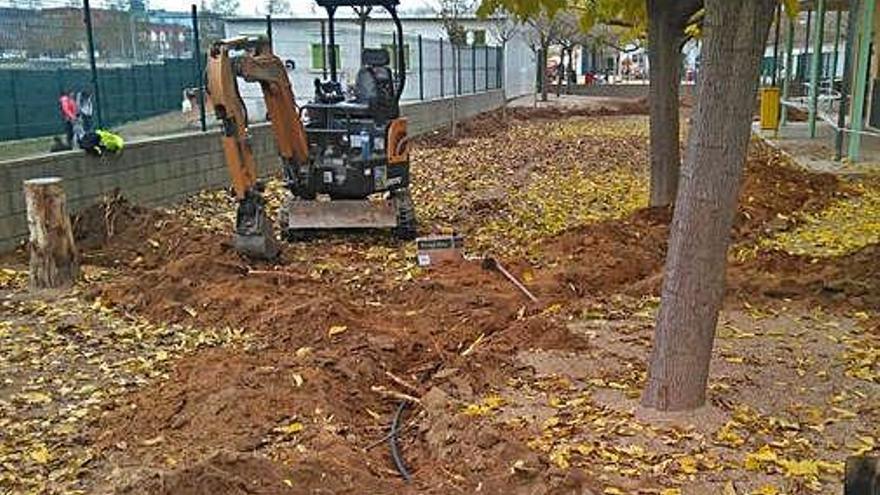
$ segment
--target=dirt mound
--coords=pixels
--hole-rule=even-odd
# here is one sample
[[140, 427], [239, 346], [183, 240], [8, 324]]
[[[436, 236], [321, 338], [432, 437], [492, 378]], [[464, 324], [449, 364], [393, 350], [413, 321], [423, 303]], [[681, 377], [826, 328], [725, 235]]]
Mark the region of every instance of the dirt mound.
[[[625, 218], [586, 226], [565, 233], [545, 243], [543, 251], [548, 258], [546, 264], [553, 266], [551, 278], [543, 281], [548, 291], [567, 298], [611, 294], [622, 291], [634, 294], [659, 294], [662, 268], [665, 258], [671, 214], [669, 209], [642, 209]], [[771, 147], [755, 142], [751, 148], [740, 198], [740, 207], [733, 233], [733, 243], [752, 241], [769, 233], [793, 228], [799, 219], [791, 212], [810, 213], [821, 210], [848, 188], [833, 175], [811, 173], [792, 166], [786, 157]], [[766, 260], [764, 268], [774, 272], [777, 257]]]
[[214, 455], [189, 467], [170, 472], [156, 471], [149, 473], [141, 473], [115, 490], [118, 495], [264, 495], [312, 493], [304, 490], [295, 490], [283, 482], [291, 475], [283, 472], [278, 465], [266, 459], [251, 455], [223, 452]]
[[651, 277], [660, 271], [665, 255], [671, 211], [664, 208], [641, 210], [626, 218], [587, 226], [565, 233], [548, 245], [546, 251], [558, 253], [555, 263], [557, 267], [549, 281], [551, 285], [566, 292], [570, 297], [615, 293], [633, 284]]
[[133, 205], [117, 190], [105, 197], [99, 202], [72, 216], [72, 223], [75, 241], [80, 249], [89, 250], [95, 250], [105, 245], [118, 234], [125, 235], [127, 229], [137, 226], [145, 217], [150, 216], [150, 212], [144, 208]]
[[850, 255], [836, 258], [813, 258], [780, 252], [760, 253], [756, 259], [743, 263], [734, 264], [729, 271], [729, 285], [732, 291], [743, 294], [759, 294], [772, 298], [794, 298], [810, 300], [821, 304], [875, 310], [880, 310], [880, 245], [872, 245]]
[[786, 156], [773, 147], [756, 140], [752, 142], [746, 168], [745, 176], [739, 200], [739, 212], [735, 221], [734, 236], [737, 241], [755, 239], [762, 234], [791, 228], [797, 220], [791, 213], [813, 213], [821, 210], [840, 195], [848, 192], [848, 188], [834, 175], [809, 172], [800, 168]]

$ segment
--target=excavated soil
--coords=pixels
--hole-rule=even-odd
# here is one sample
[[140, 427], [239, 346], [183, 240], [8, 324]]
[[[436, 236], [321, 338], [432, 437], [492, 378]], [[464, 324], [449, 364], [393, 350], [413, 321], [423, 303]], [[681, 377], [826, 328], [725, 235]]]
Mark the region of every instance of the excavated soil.
[[[102, 420], [94, 436], [104, 462], [115, 469], [108, 488], [124, 494], [355, 493], [448, 493], [481, 489], [489, 493], [576, 493], [585, 480], [540, 476], [536, 454], [488, 425], [465, 421], [459, 410], [502, 384], [519, 365], [513, 356], [522, 349], [589, 349], [590, 343], [566, 329], [567, 312], [554, 303], [583, 301], [624, 292], [639, 296], [658, 292], [671, 213], [666, 210], [642, 210], [622, 219], [581, 227], [545, 241], [537, 267], [522, 260], [501, 260], [520, 277], [527, 273], [540, 303], [531, 303], [499, 274], [468, 261], [437, 267], [416, 276], [390, 277], [369, 246], [398, 247], [382, 237], [324, 238], [305, 248], [286, 246], [282, 265], [261, 267], [245, 261], [232, 251], [225, 238], [161, 213], [119, 207], [113, 222], [102, 222], [101, 241], [86, 254], [92, 264], [125, 268], [127, 275], [96, 287], [92, 295], [117, 308], [156, 321], [244, 330], [251, 338], [246, 349], [212, 349], [183, 359], [167, 379], [144, 389]], [[877, 246], [827, 264], [783, 254], [765, 254], [754, 260], [730, 266], [730, 292], [751, 291], [770, 297], [802, 296], [833, 304], [841, 294], [857, 296], [852, 304], [877, 305], [879, 275]], [[774, 151], [757, 145], [750, 156], [733, 242], [744, 242], [795, 225], [790, 211], [817, 211], [848, 189], [838, 179], [789, 168]], [[421, 397], [421, 408], [403, 414], [402, 451], [415, 482], [404, 485], [390, 460], [385, 436], [402, 394]], [[504, 125], [492, 114], [467, 128], [476, 135]], [[436, 145], [446, 137], [436, 136], [423, 141], [422, 146]], [[530, 468], [511, 470], [514, 462]]]

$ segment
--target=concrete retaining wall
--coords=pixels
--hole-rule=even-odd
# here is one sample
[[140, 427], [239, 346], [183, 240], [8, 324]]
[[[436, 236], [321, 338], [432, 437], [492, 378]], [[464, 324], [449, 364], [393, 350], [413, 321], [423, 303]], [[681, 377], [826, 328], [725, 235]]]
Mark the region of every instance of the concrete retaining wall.
[[[226, 186], [229, 182], [218, 131], [203, 133], [189, 133], [128, 143], [120, 156], [92, 157], [79, 150], [0, 162], [0, 251], [8, 251], [26, 239], [28, 234], [22, 185], [23, 180], [37, 177], [62, 176], [71, 212], [77, 212], [99, 201], [102, 197], [118, 188], [130, 201], [149, 206], [167, 205], [204, 189]], [[451, 118], [451, 99], [406, 104], [402, 112], [410, 118], [410, 133], [415, 135], [448, 125]], [[277, 152], [267, 124], [252, 127], [253, 146], [257, 161], [264, 174], [276, 169], [278, 164]], [[463, 118], [500, 107], [504, 99], [502, 90], [459, 97], [459, 115]]]
[[[636, 98], [648, 97], [649, 90], [649, 86], [646, 82], [645, 84], [605, 84], [583, 85], [576, 85], [562, 88], [563, 93], [571, 94], [581, 96], [605, 97]], [[695, 89], [693, 85], [683, 85], [681, 87], [681, 95], [689, 94]], [[555, 85], [551, 85], [549, 91], [552, 95], [557, 91]]]

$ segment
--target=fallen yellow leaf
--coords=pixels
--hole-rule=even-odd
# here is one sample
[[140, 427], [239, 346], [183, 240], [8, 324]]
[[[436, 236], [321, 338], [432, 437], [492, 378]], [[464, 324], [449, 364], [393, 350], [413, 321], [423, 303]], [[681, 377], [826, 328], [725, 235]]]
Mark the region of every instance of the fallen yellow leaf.
[[765, 463], [774, 462], [779, 458], [769, 445], [765, 445], [756, 452], [746, 454], [746, 457], [744, 463], [745, 468], [748, 470], [756, 471], [761, 469]]
[[46, 446], [42, 444], [40, 444], [28, 453], [28, 454], [31, 459], [40, 464], [45, 464], [49, 462], [51, 456]]
[[697, 461], [694, 457], [690, 456], [685, 456], [677, 459], [678, 464], [681, 471], [687, 474], [696, 474], [698, 471], [697, 465]]
[[304, 430], [304, 425], [299, 422], [293, 422], [286, 426], [280, 427], [275, 430], [279, 432], [285, 434], [295, 434], [300, 432]]
[[328, 332], [328, 336], [331, 337], [338, 335], [347, 331], [347, 326], [341, 325], [337, 325], [339, 326], [331, 326]]
[[776, 487], [772, 485], [763, 485], [756, 490], [751, 492], [751, 495], [779, 495], [780, 493]]

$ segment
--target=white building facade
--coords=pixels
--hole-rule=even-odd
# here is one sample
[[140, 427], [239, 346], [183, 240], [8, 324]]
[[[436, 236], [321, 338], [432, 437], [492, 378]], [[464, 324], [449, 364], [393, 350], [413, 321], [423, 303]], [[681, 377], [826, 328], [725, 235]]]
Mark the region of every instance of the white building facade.
[[[534, 92], [537, 66], [535, 56], [528, 45], [524, 33], [517, 33], [506, 45], [502, 52], [500, 41], [493, 34], [492, 21], [465, 18], [462, 23], [468, 33], [469, 45], [459, 50], [458, 75], [455, 70], [454, 51], [448, 40], [440, 19], [423, 17], [402, 17], [407, 81], [402, 101], [428, 100], [452, 96], [456, 90], [463, 95], [501, 88], [505, 90], [507, 98], [513, 98]], [[273, 51], [283, 60], [294, 62], [289, 74], [298, 101], [307, 102], [314, 94], [314, 80], [326, 77], [323, 42], [329, 43], [328, 22], [322, 17], [272, 18]], [[340, 80], [344, 85], [353, 83], [360, 66], [360, 30], [355, 18], [336, 18], [337, 67]], [[389, 17], [375, 17], [367, 22], [365, 48], [389, 48], [395, 43], [394, 24]], [[267, 33], [267, 21], [263, 18], [234, 18], [225, 20], [226, 36]], [[242, 82], [241, 91], [249, 110], [252, 121], [261, 120], [265, 113], [259, 86]]]

